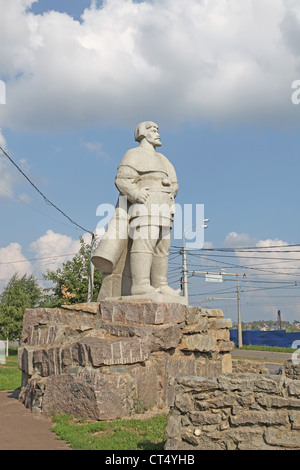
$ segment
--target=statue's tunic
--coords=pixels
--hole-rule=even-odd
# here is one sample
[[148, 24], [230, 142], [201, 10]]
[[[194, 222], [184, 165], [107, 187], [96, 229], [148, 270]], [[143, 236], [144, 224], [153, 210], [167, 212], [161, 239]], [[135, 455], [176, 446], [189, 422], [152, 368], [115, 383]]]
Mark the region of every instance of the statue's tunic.
[[[127, 151], [119, 165], [115, 181], [116, 186], [120, 192], [114, 215], [109, 223], [105, 234], [92, 255], [92, 261], [99, 271], [106, 275], [115, 274], [121, 275], [125, 268], [125, 264], [128, 259], [127, 255], [133, 245], [129, 237], [135, 229], [145, 226], [164, 226], [171, 227], [175, 210], [174, 199], [178, 190], [177, 179], [174, 167], [165, 156], [157, 152], [150, 155], [141, 146]], [[139, 192], [144, 188], [148, 188], [149, 196], [144, 204], [136, 203]], [[124, 195], [127, 199], [124, 205]]]
[[[134, 205], [129, 212], [130, 218], [130, 224], [135, 227], [148, 225], [171, 226], [174, 217], [175, 209], [174, 198], [177, 192], [177, 180], [174, 168], [170, 162], [162, 154], [154, 152], [151, 156], [141, 148], [137, 148], [128, 151], [119, 165], [115, 183], [121, 194], [126, 196], [130, 202]], [[148, 189], [149, 196], [144, 204], [137, 204], [137, 197], [142, 189]]]

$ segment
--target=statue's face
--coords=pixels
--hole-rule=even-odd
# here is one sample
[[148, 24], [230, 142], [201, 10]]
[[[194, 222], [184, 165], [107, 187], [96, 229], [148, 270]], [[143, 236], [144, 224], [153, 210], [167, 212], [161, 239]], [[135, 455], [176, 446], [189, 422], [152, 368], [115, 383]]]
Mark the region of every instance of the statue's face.
[[153, 145], [155, 147], [163, 145], [161, 143], [161, 141], [160, 136], [158, 130], [158, 126], [155, 124], [154, 123], [151, 127], [147, 128], [145, 133], [145, 137], [149, 143]]

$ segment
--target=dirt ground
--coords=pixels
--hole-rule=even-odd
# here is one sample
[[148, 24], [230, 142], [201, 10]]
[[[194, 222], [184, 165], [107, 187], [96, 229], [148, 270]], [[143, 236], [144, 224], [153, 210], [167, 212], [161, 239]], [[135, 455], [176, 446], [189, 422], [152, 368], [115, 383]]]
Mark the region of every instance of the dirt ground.
[[55, 433], [50, 430], [52, 424], [50, 419], [31, 412], [27, 409], [18, 400], [18, 391], [0, 391], [0, 450], [72, 450], [64, 441], [56, 439]]

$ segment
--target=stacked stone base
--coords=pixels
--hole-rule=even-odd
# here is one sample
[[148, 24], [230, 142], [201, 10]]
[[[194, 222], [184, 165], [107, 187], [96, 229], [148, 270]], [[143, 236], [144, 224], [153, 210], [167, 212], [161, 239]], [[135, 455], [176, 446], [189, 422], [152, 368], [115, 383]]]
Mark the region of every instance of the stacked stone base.
[[106, 300], [98, 303], [81, 304], [55, 309], [39, 308], [26, 310], [23, 323], [23, 339], [25, 346], [19, 349], [19, 366], [22, 371], [22, 384], [20, 399], [26, 407], [44, 414], [67, 413], [75, 417], [85, 417], [95, 420], [108, 420], [127, 416], [147, 410], [168, 408], [168, 390], [170, 378], [184, 376], [215, 377], [232, 371], [231, 353], [235, 345], [229, 341], [231, 321], [224, 318], [221, 310], [208, 310], [177, 304], [164, 304], [147, 301]]
[[185, 377], [171, 379], [170, 396], [170, 412], [166, 432], [169, 438], [165, 446], [165, 450], [300, 450], [300, 381], [281, 376], [250, 374], [224, 374], [217, 378]]

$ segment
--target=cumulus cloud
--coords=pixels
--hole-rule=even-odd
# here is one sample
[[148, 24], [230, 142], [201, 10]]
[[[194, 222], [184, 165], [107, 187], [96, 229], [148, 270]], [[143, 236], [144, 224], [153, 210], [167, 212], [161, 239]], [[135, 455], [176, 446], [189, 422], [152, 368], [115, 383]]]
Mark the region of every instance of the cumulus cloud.
[[[13, 195], [12, 190], [13, 192], [13, 187], [17, 180], [17, 176], [14, 170], [12, 169], [3, 153], [0, 150], [0, 173], [1, 177], [0, 186], [0, 199], [6, 197], [12, 197]], [[6, 141], [4, 137], [0, 127], [0, 145], [6, 152]]]
[[[289, 246], [294, 244], [276, 238], [272, 239], [259, 240], [251, 237], [247, 234], [239, 234], [235, 232], [231, 232], [227, 236], [224, 243], [226, 247], [230, 247], [235, 249], [235, 255], [240, 265], [244, 267], [246, 272], [253, 275], [261, 277], [267, 277], [276, 281], [281, 280], [294, 282], [297, 278], [300, 272], [300, 256], [299, 247]], [[246, 251], [244, 247], [253, 248], [251, 251]]]
[[[38, 278], [39, 283], [43, 286], [42, 279], [42, 275], [47, 269], [51, 270], [55, 270], [68, 260], [71, 260], [78, 251], [80, 247], [80, 241], [59, 233], [56, 233], [51, 230], [47, 230], [45, 234], [30, 244], [29, 251], [34, 255], [29, 259], [23, 253], [24, 248], [18, 243], [11, 243], [6, 247], [0, 248], [0, 273], [1, 289], [7, 283], [13, 274], [17, 273], [21, 276], [25, 274], [32, 274]], [[85, 233], [82, 238], [88, 245], [91, 241], [91, 234]]]
[[0, 0], [1, 15], [0, 24], [2, 39], [0, 49], [1, 72], [7, 79], [7, 101], [2, 118], [3, 124], [19, 129], [57, 129], [101, 123], [130, 125], [149, 116], [161, 122], [179, 122], [196, 119], [207, 119], [213, 122], [228, 122], [242, 119], [254, 123], [264, 122], [273, 123], [291, 122], [295, 117], [296, 107], [291, 104], [291, 83], [299, 77], [300, 69], [299, 45], [300, 25], [300, 4], [293, 0], [216, 0], [212, 2], [207, 0], [157, 0], [138, 2], [131, 0], [106, 0], [98, 9], [93, 1], [90, 8], [84, 11], [80, 23], [65, 13], [49, 11], [41, 15], [34, 15], [29, 8], [33, 2], [22, 0]]
[[7, 282], [16, 272], [21, 276], [27, 274], [32, 274], [32, 266], [30, 261], [26, 259], [22, 252], [22, 246], [18, 243], [11, 243], [6, 247], [0, 248], [0, 281]]
[[241, 233], [243, 234], [239, 234], [235, 232], [231, 232], [226, 236], [225, 241], [224, 243], [226, 247], [249, 247], [253, 246], [254, 243], [256, 243], [257, 239], [251, 237], [247, 234]]
[[[36, 258], [44, 258], [44, 260], [41, 259], [40, 266], [47, 267], [52, 270], [55, 270], [68, 260], [73, 258], [80, 248], [80, 244], [79, 240], [74, 240], [70, 237], [59, 233], [56, 233], [51, 230], [47, 230], [46, 234], [42, 236], [37, 240], [31, 243], [29, 249], [34, 252]], [[84, 239], [86, 242], [91, 237], [87, 234], [85, 234]], [[45, 258], [51, 258], [51, 260], [47, 259]]]

